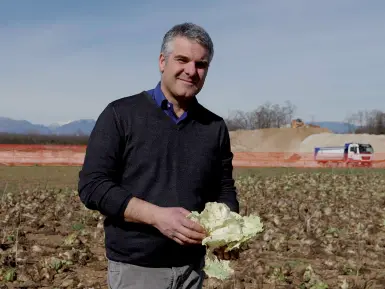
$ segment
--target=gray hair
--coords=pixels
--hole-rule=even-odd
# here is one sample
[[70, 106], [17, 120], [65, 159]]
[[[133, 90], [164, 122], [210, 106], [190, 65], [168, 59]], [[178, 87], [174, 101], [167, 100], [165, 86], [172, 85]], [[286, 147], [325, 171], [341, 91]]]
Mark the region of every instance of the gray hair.
[[214, 52], [214, 46], [212, 41], [209, 35], [201, 26], [191, 23], [184, 23], [173, 26], [164, 36], [163, 41], [161, 47], [161, 52], [165, 57], [167, 61], [168, 56], [172, 53], [172, 42], [175, 37], [184, 37], [190, 40], [195, 41], [207, 49], [209, 53], [209, 64], [213, 58]]

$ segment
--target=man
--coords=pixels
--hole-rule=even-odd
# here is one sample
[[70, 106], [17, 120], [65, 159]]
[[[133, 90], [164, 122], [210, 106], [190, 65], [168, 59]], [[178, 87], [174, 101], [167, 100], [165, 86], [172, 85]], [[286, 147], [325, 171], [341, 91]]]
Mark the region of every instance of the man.
[[164, 37], [159, 60], [161, 79], [158, 85], [153, 89], [113, 101], [101, 113], [90, 136], [83, 167], [79, 175], [79, 196], [87, 208], [100, 211], [106, 218], [104, 223], [106, 252], [108, 260], [108, 288], [141, 288], [145, 289], [176, 288], [201, 288], [203, 280], [202, 266], [205, 250], [200, 241], [206, 236], [203, 227], [185, 217], [193, 210], [202, 211], [207, 201], [224, 202], [234, 211], [240, 212], [232, 175], [232, 155], [228, 130], [223, 119], [208, 110], [198, 103], [196, 96], [203, 87], [214, 52], [212, 40], [204, 29], [191, 23], [186, 23], [174, 26]]

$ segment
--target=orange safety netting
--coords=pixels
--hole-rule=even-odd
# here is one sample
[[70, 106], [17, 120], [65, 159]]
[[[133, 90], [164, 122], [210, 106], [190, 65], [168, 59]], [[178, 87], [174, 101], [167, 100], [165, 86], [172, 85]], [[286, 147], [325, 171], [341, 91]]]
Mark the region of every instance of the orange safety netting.
[[[84, 158], [86, 146], [82, 145], [6, 145], [2, 144], [0, 147], [0, 165], [12, 166], [15, 165], [57, 165], [78, 166], [82, 165]], [[322, 167], [313, 160], [313, 153], [263, 152], [234, 152], [234, 156], [233, 163], [234, 167]], [[385, 168], [385, 154], [381, 153], [375, 153], [372, 166], [375, 167]]]

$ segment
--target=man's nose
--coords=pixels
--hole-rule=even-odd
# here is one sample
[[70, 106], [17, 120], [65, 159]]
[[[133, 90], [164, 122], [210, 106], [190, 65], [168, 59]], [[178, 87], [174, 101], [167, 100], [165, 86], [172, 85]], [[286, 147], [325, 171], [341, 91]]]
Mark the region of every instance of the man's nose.
[[191, 75], [191, 76], [196, 74], [197, 71], [196, 66], [194, 62], [190, 62], [185, 65], [185, 69], [184, 69], [186, 73], [186, 74]]

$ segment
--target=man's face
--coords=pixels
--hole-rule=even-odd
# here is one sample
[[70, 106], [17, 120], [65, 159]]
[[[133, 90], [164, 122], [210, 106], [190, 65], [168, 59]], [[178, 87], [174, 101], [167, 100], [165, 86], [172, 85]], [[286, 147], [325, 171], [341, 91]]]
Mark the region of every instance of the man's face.
[[199, 44], [186, 38], [178, 37], [174, 39], [172, 46], [172, 52], [166, 61], [165, 57], [161, 53], [159, 60], [159, 65], [162, 76], [162, 87], [166, 95], [168, 93], [178, 100], [191, 98], [198, 94], [203, 87], [208, 70], [209, 64], [209, 55], [208, 50]]

